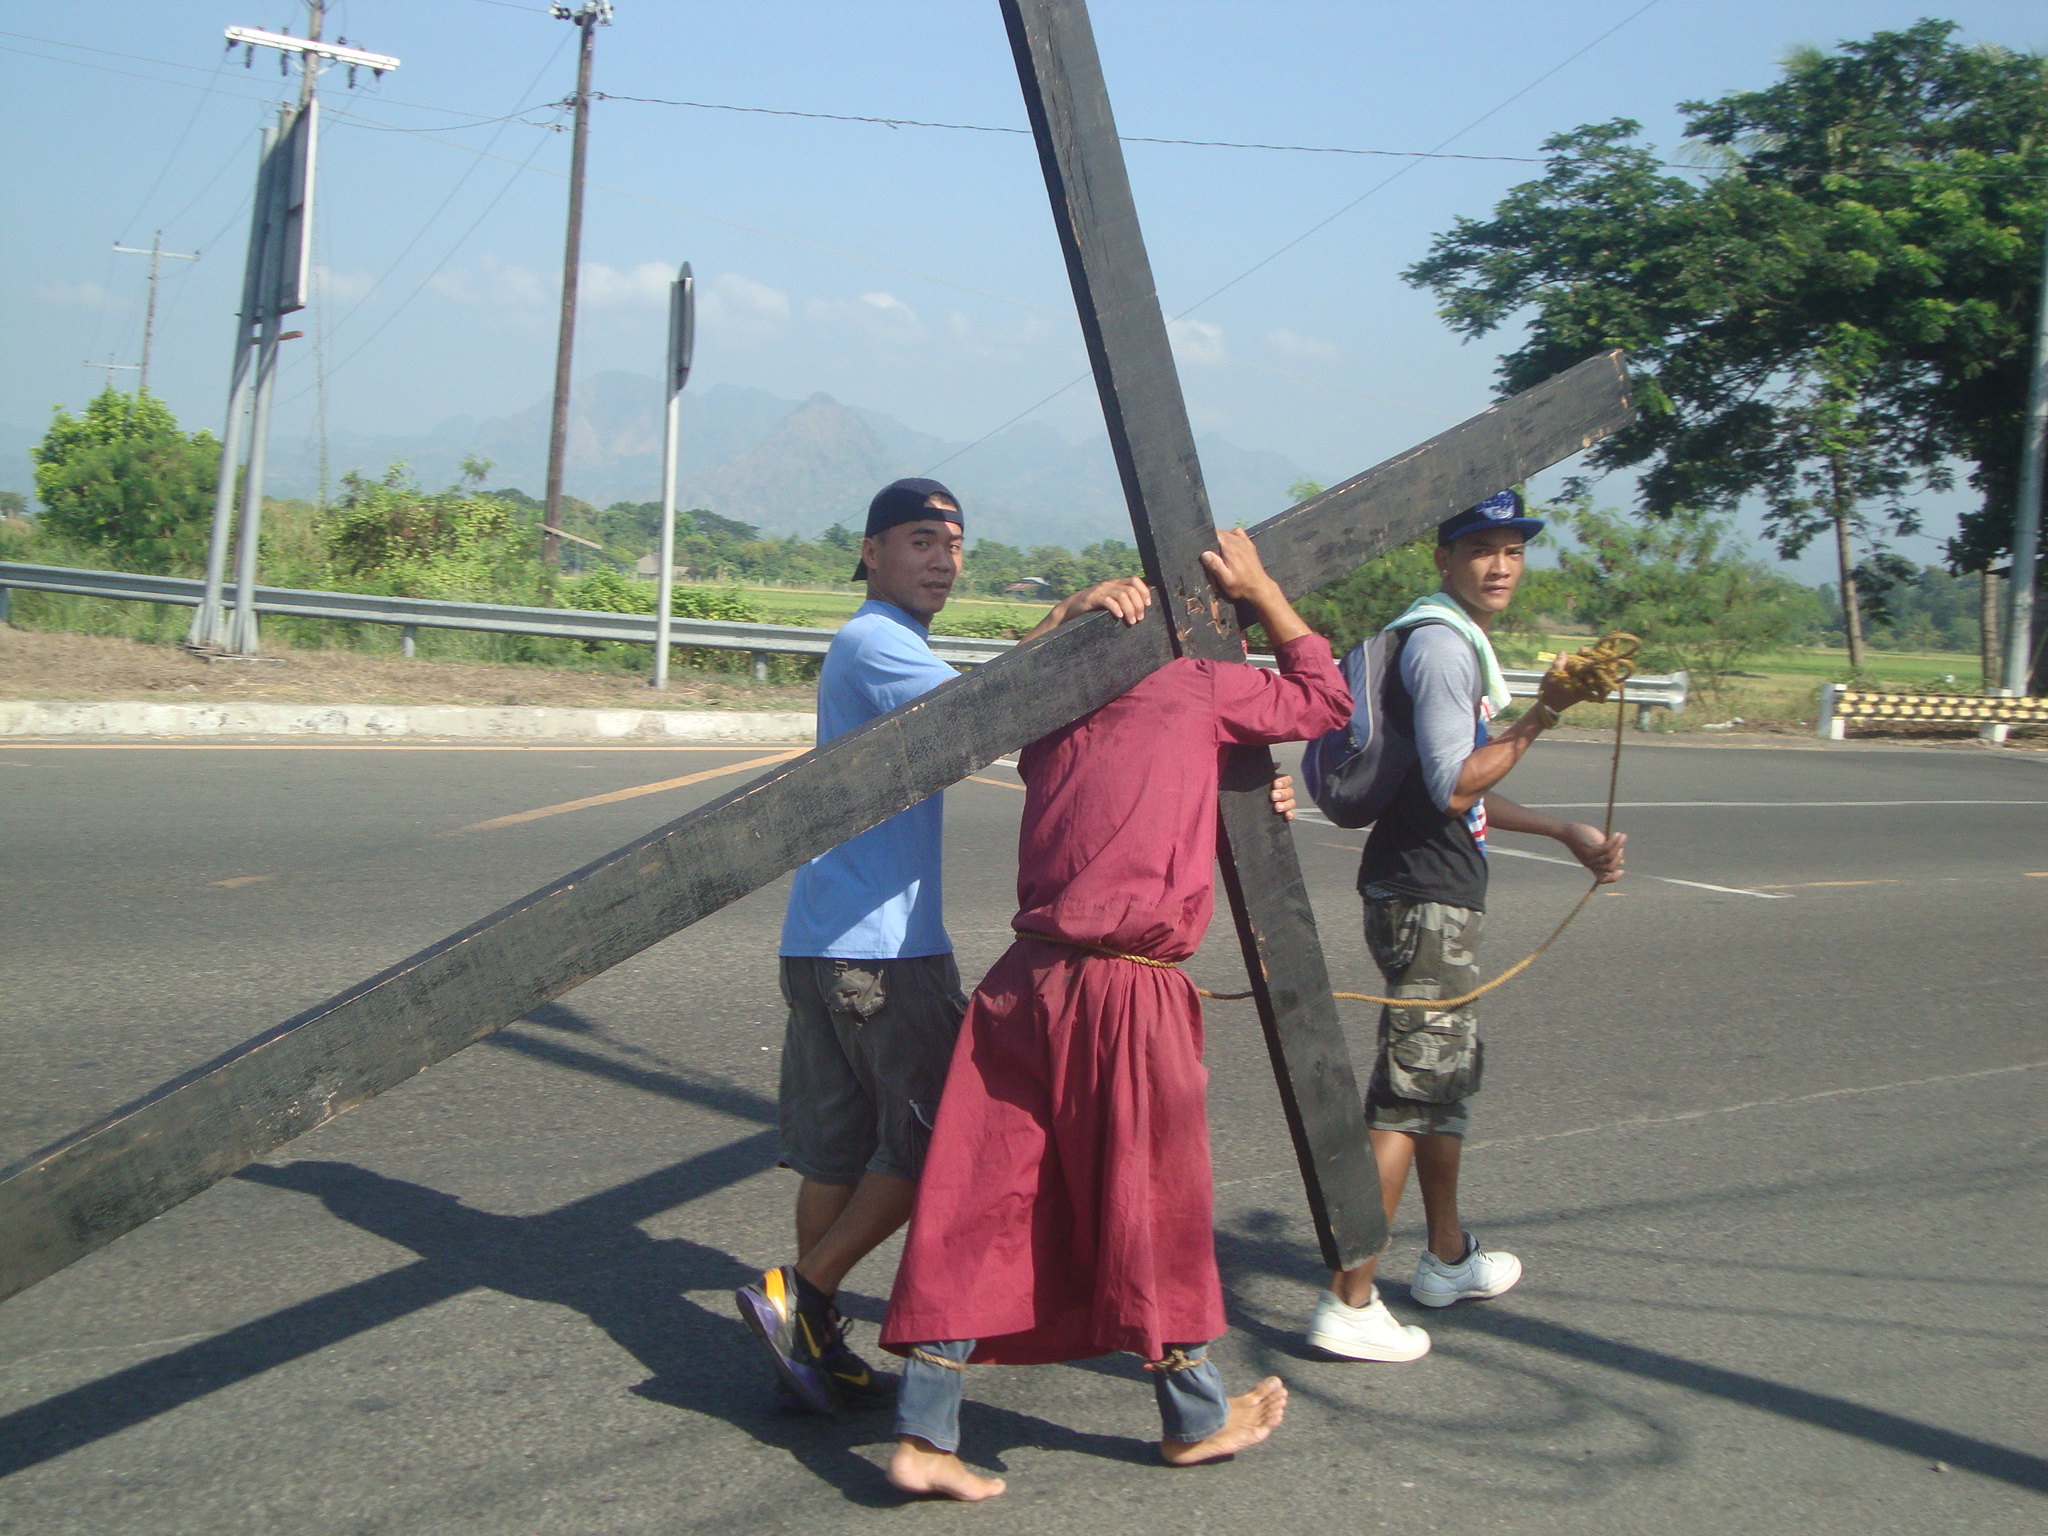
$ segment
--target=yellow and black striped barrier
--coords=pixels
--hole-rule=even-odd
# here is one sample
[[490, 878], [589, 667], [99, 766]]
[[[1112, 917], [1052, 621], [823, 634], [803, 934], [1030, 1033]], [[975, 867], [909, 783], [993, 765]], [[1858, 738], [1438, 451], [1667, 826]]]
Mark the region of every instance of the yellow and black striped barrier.
[[[1823, 685], [1816, 734], [1835, 740], [1845, 740], [1847, 722], [1852, 720], [1978, 723], [1995, 727], [2048, 723], [2048, 697], [1878, 693], [1831, 683]], [[1996, 739], [2003, 739], [2002, 729]]]

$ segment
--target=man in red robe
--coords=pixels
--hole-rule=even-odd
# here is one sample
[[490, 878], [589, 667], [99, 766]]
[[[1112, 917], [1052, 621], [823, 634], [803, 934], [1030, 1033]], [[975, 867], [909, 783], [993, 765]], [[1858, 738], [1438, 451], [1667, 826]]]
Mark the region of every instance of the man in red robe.
[[883, 1346], [907, 1357], [889, 1479], [904, 1490], [981, 1500], [1005, 1485], [971, 1472], [955, 1455], [965, 1363], [1042, 1363], [1134, 1352], [1153, 1370], [1163, 1420], [1162, 1457], [1176, 1465], [1217, 1459], [1265, 1439], [1281, 1419], [1287, 1392], [1277, 1377], [1227, 1401], [1205, 1347], [1226, 1327], [1215, 1250], [1199, 996], [1177, 964], [1197, 951], [1211, 919], [1219, 773], [1231, 746], [1310, 739], [1349, 719], [1352, 702], [1325, 640], [1310, 632], [1264, 569], [1248, 535], [1232, 529], [1203, 558], [1218, 593], [1249, 606], [1275, 647], [1279, 671], [1182, 657], [1118, 699], [1033, 744], [1019, 756], [1027, 793], [1020, 835], [1018, 938], [975, 991], [949, 1071], [883, 1335]]

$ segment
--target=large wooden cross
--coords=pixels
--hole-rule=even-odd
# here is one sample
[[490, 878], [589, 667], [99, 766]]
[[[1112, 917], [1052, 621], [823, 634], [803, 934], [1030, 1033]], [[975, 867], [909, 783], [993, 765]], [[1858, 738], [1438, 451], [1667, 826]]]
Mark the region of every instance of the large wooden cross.
[[[1177, 655], [1239, 660], [1238, 616], [1209, 586], [1198, 553], [1215, 545], [1211, 516], [1083, 0], [1001, 0], [1137, 542], [1160, 600], [1137, 627], [1093, 613], [808, 753], [517, 902], [0, 1173], [0, 1299], [18, 1292], [248, 1164], [998, 758], [1112, 700]], [[1259, 749], [1233, 752], [1221, 797], [1220, 862], [1325, 1263], [1346, 1269], [1379, 1250], [1386, 1228], [1358, 1092], [1291, 837], [1264, 804], [1271, 755]], [[1479, 500], [1579, 451], [1632, 419], [1621, 355], [1598, 356], [1252, 529], [1265, 566], [1291, 599], [1333, 582]]]

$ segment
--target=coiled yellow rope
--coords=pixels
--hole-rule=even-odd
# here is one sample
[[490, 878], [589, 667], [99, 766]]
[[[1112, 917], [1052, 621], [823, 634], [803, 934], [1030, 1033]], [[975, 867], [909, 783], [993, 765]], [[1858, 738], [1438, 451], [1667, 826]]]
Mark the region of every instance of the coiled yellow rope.
[[[1634, 659], [1642, 647], [1639, 637], [1618, 630], [1559, 662], [1560, 670], [1577, 682], [1597, 689], [1588, 700], [1595, 703], [1613, 695], [1617, 705], [1614, 744], [1602, 834], [1611, 834], [1626, 713], [1625, 683], [1635, 673]], [[1333, 992], [1332, 997], [1397, 1008], [1448, 1011], [1465, 1005], [1502, 985], [1523, 971], [1552, 946], [1588, 904], [1600, 885], [1597, 879], [1557, 927], [1534, 951], [1487, 983], [1463, 995], [1447, 999], [1403, 999], [1351, 992]], [[1051, 935], [1019, 930], [1019, 935], [1159, 969], [1179, 970], [1179, 963], [1121, 952]], [[1201, 997], [1218, 1001], [1244, 1000], [1255, 996], [1251, 991], [1223, 994], [1196, 987]]]

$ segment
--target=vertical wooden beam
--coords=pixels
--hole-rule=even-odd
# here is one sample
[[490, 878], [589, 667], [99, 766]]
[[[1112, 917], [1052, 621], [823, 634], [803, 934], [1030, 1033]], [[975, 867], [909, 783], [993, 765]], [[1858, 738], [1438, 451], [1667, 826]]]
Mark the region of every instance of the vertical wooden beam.
[[[1113, 449], [1148, 576], [1158, 586], [1180, 654], [1240, 662], [1243, 650], [1234, 607], [1216, 596], [1198, 556], [1217, 541], [1162, 311], [1158, 302], [1084, 0], [1001, 0]], [[1265, 803], [1274, 760], [1266, 749], [1237, 749], [1229, 762], [1221, 795], [1219, 857], [1324, 1259], [1332, 1268], [1349, 1268], [1378, 1252], [1386, 1240], [1386, 1222], [1356, 1080], [1290, 833]]]

